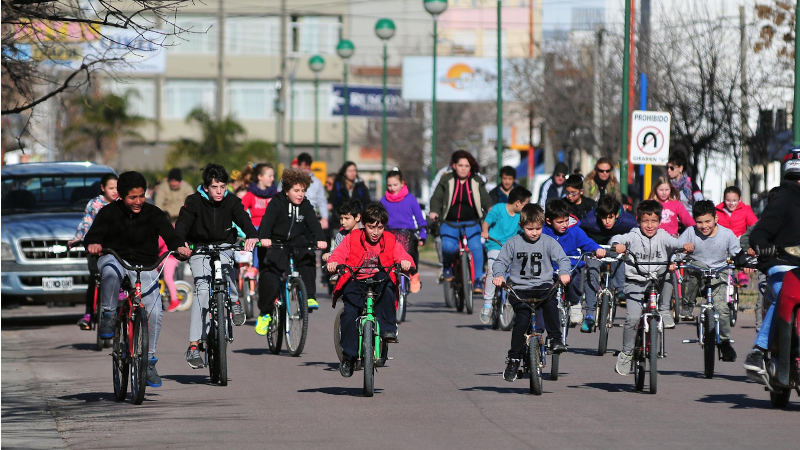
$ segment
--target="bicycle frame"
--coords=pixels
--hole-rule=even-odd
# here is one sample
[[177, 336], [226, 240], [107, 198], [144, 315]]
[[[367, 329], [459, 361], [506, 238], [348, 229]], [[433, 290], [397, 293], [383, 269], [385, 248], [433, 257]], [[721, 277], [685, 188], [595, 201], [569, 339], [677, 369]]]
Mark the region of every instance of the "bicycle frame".
[[[702, 275], [705, 291], [705, 304], [700, 305], [701, 312], [698, 318], [698, 336], [697, 341], [702, 346], [704, 345], [703, 340], [705, 333], [705, 319], [710, 314], [714, 324], [715, 334], [715, 345], [721, 344], [720, 327], [720, 314], [714, 305], [713, 292], [713, 288], [712, 283], [714, 279], [719, 277], [720, 273], [727, 271], [728, 283], [730, 283], [730, 277], [734, 266], [730, 264], [716, 268], [706, 268], [697, 266], [690, 264], [683, 264], [682, 267], [692, 270]], [[684, 340], [683, 343], [692, 343], [694, 340]], [[728, 290], [726, 286], [726, 297]]]
[[474, 260], [472, 256], [472, 253], [468, 246], [468, 239], [464, 229], [469, 226], [474, 225], [470, 223], [464, 224], [445, 222], [450, 226], [458, 229], [459, 235], [459, 247], [456, 258], [453, 261], [452, 268], [455, 275], [455, 280], [457, 280], [457, 286], [461, 286], [461, 281], [458, 275], [460, 273], [458, 264], [460, 264], [461, 256], [466, 253], [469, 257], [470, 263], [470, 274], [471, 280], [474, 280], [475, 271], [474, 266]]

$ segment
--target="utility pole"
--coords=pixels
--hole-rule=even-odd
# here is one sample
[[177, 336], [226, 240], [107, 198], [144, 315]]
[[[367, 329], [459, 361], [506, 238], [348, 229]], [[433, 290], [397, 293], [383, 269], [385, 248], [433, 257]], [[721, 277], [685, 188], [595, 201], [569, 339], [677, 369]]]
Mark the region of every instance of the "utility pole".
[[218, 32], [217, 53], [217, 75], [216, 92], [215, 113], [217, 120], [222, 121], [224, 114], [225, 74], [224, 70], [225, 48], [225, 19], [224, 0], [218, 0], [217, 19]]
[[605, 122], [603, 114], [602, 102], [603, 98], [601, 90], [601, 66], [603, 59], [603, 35], [606, 31], [601, 24], [596, 28], [596, 46], [593, 64], [593, 123], [594, 145], [592, 150], [594, 158], [599, 158], [603, 144], [603, 126]]
[[625, 0], [624, 38], [623, 55], [622, 97], [621, 120], [621, 146], [620, 169], [620, 185], [621, 191], [624, 195], [628, 195], [628, 158], [629, 132], [628, 128], [629, 116], [629, 101], [630, 47], [631, 13], [631, 0]]
[[744, 6], [739, 6], [740, 55], [740, 101], [741, 105], [740, 114], [740, 134], [741, 162], [737, 162], [739, 166], [736, 175], [736, 185], [741, 187], [744, 199], [750, 200], [750, 171], [749, 148], [747, 144], [748, 132], [748, 119], [749, 105], [747, 92], [748, 88], [746, 62], [748, 48], [748, 44], [745, 27], [745, 11]]
[[[279, 81], [277, 84], [277, 101], [275, 114], [276, 126], [276, 134], [275, 138], [276, 154], [279, 160], [284, 151], [283, 138], [285, 111], [285, 94], [287, 83], [287, 41], [288, 29], [287, 0], [281, 0], [280, 37], [280, 66]], [[288, 159], [287, 163], [292, 162]]]
[[794, 71], [794, 93], [792, 117], [793, 131], [793, 146], [795, 147], [800, 146], [800, 59], [797, 58], [800, 45], [800, 17], [800, 0], [797, 0], [795, 7], [795, 27], [794, 58], [795, 62]]

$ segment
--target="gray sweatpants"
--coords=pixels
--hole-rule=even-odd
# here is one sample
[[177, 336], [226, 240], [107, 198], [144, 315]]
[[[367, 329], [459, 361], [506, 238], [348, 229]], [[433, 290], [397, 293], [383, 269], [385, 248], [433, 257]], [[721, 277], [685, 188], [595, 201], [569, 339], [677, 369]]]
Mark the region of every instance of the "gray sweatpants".
[[[730, 339], [730, 309], [727, 302], [727, 283], [719, 278], [714, 278], [711, 283], [713, 304], [720, 316], [720, 337], [722, 341]], [[684, 279], [684, 308], [691, 308], [694, 304], [701, 305], [706, 303], [706, 290], [705, 283], [699, 275], [693, 272], [689, 272]], [[722, 274], [723, 278], [727, 275]]]
[[[629, 283], [625, 285], [624, 292], [626, 303], [626, 320], [623, 329], [623, 338], [622, 351], [627, 354], [631, 353], [635, 343], [636, 332], [636, 328], [642, 315], [645, 299], [646, 290], [644, 286]], [[666, 303], [668, 309], [670, 295], [672, 294], [672, 286], [670, 282], [665, 282], [662, 289], [659, 309], [664, 315], [664, 304]]]
[[487, 264], [486, 281], [484, 284], [484, 305], [491, 305], [494, 297], [496, 288], [492, 282], [493, 278], [493, 272], [492, 268], [493, 264], [499, 255], [500, 250], [487, 250]]
[[[204, 341], [209, 330], [208, 316], [210, 292], [213, 285], [213, 274], [211, 266], [211, 258], [207, 255], [192, 255], [189, 261], [195, 284], [195, 301], [191, 303], [190, 314], [189, 342]], [[238, 301], [238, 291], [237, 282], [233, 265], [233, 250], [228, 250], [220, 253], [220, 259], [222, 263], [223, 273], [227, 280], [231, 302]]]
[[[155, 358], [158, 338], [160, 333], [162, 318], [162, 306], [158, 280], [158, 271], [154, 270], [141, 273], [142, 301], [147, 313], [149, 336], [149, 345], [148, 354], [149, 358]], [[98, 266], [101, 273], [101, 291], [103, 310], [116, 313], [122, 277], [126, 275], [130, 278], [132, 286], [136, 279], [136, 271], [126, 271], [113, 255], [102, 255], [98, 261]]]

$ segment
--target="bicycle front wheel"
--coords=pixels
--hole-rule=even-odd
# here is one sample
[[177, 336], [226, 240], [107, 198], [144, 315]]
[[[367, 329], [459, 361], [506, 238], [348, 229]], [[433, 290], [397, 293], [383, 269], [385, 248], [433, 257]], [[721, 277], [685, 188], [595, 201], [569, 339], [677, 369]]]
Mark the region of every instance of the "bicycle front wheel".
[[406, 278], [401, 275], [399, 279], [399, 284], [398, 295], [396, 305], [396, 322], [399, 323], [404, 322], [406, 318], [406, 304], [408, 292], [408, 282]]
[[538, 336], [533, 336], [530, 341], [528, 348], [528, 360], [530, 375], [530, 393], [534, 395], [542, 395], [542, 381], [541, 352], [541, 345]]
[[114, 332], [112, 352], [112, 374], [114, 389], [114, 393], [116, 401], [123, 401], [126, 397], [130, 372], [128, 349], [129, 348], [128, 341], [127, 328], [125, 322], [116, 320], [114, 328]]
[[655, 317], [651, 317], [649, 323], [650, 336], [649, 349], [649, 354], [650, 376], [649, 380], [650, 384], [650, 394], [657, 394], [658, 372], [658, 357], [660, 346], [659, 339], [660, 335], [658, 327], [660, 321]]
[[728, 305], [730, 309], [730, 326], [735, 327], [738, 317], [738, 309], [739, 305], [738, 292], [738, 287], [734, 285], [733, 290], [731, 297], [732, 297], [732, 301]]
[[453, 282], [449, 281], [443, 281], [442, 283], [445, 305], [446, 307], [450, 308], [454, 307], [456, 302], [454, 292], [453, 286]]
[[131, 386], [132, 402], [137, 405], [142, 403], [145, 395], [148, 363], [149, 336], [147, 322], [146, 312], [144, 308], [140, 306], [134, 311], [132, 320], [129, 326], [133, 327], [132, 332], [132, 341], [130, 346], [131, 356]]
[[551, 366], [550, 379], [554, 381], [558, 380], [559, 372], [559, 366], [560, 354], [554, 352], [551, 359]]
[[217, 383], [222, 386], [228, 385], [227, 366], [227, 319], [228, 317], [226, 307], [227, 300], [225, 293], [217, 293], [215, 296], [216, 310], [217, 308], [215, 320], [216, 322], [215, 338], [217, 361], [217, 371], [218, 369]]
[[704, 374], [705, 378], [712, 378], [714, 374], [716, 353], [716, 327], [714, 322], [713, 315], [708, 309], [703, 315], [704, 325], [703, 342], [704, 364]]
[[599, 334], [598, 349], [597, 353], [601, 356], [605, 354], [607, 348], [609, 328], [612, 324], [610, 308], [612, 300], [610, 292], [606, 292], [602, 293], [599, 300], [600, 302], [600, 312], [598, 316], [598, 328]]
[[341, 346], [341, 318], [344, 308], [341, 308], [337, 311], [334, 322], [334, 327], [333, 340], [335, 351], [337, 355], [340, 364], [344, 359]]
[[279, 354], [281, 349], [284, 333], [285, 304], [275, 304], [273, 310], [272, 319], [268, 328], [267, 337], [268, 348], [272, 354]]
[[500, 329], [504, 331], [509, 331], [512, 327], [515, 314], [512, 305], [508, 301], [505, 295], [503, 294], [499, 316]]
[[375, 341], [374, 325], [370, 320], [365, 320], [362, 329], [362, 348], [363, 380], [363, 395], [371, 398], [374, 394], [374, 381], [375, 359], [375, 355], [374, 351]]
[[462, 296], [462, 301], [463, 305], [466, 309], [467, 314], [473, 314], [473, 283], [471, 269], [471, 259], [469, 253], [465, 252], [460, 255], [461, 261], [460, 268]]
[[290, 282], [290, 299], [284, 307], [285, 313], [285, 335], [287, 348], [291, 356], [299, 356], [302, 352], [306, 340], [309, 320], [306, 289], [302, 279], [292, 279]]

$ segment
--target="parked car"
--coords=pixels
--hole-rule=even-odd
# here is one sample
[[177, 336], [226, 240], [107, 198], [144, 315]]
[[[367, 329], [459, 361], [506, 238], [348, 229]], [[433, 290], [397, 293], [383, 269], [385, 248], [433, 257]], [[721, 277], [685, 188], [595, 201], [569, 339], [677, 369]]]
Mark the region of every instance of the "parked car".
[[3, 303], [19, 300], [50, 304], [81, 303], [87, 287], [89, 275], [85, 248], [77, 247], [67, 250], [67, 242], [73, 238], [88, 201], [100, 193], [100, 179], [105, 174], [115, 172], [109, 167], [86, 162], [52, 162], [48, 163], [28, 163], [4, 166], [0, 171], [2, 186], [1, 216], [2, 224], [2, 259], [0, 269]]

